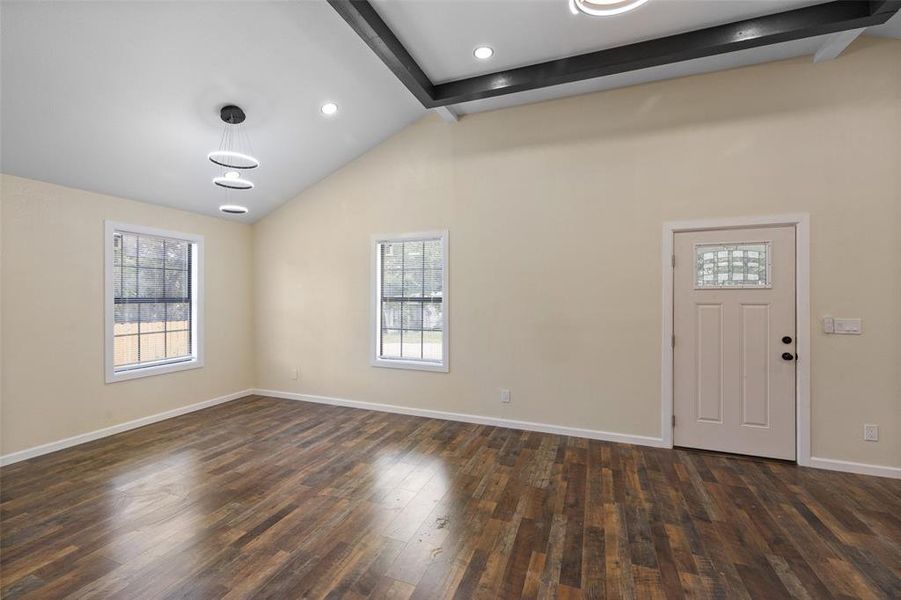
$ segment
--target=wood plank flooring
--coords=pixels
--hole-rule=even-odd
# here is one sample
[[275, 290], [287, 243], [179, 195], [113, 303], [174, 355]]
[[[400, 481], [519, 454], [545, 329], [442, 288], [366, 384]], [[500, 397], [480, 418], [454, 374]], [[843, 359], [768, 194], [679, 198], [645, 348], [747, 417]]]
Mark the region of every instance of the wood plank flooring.
[[253, 396], [0, 469], [0, 592], [4, 598], [546, 598], [901, 598], [901, 481], [799, 468], [790, 464], [691, 451], [656, 449]]

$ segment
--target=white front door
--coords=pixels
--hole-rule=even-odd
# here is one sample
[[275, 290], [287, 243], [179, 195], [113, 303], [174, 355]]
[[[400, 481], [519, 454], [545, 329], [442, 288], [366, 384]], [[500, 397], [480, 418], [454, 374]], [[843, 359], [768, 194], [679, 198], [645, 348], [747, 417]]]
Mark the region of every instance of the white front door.
[[674, 444], [680, 446], [792, 460], [796, 459], [796, 394], [795, 231], [793, 227], [754, 228], [676, 233], [674, 240]]

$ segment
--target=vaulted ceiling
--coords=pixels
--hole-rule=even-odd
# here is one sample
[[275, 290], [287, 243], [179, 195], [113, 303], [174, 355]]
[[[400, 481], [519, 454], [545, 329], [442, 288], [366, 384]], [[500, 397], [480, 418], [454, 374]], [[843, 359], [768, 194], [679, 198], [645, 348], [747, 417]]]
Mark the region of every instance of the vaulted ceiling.
[[[229, 195], [251, 210], [242, 220], [253, 221], [425, 114], [424, 110], [326, 2], [2, 2], [2, 169], [7, 173], [213, 215], [225, 201], [225, 190], [210, 183], [219, 172], [206, 158], [218, 146], [223, 125], [217, 111], [224, 103], [236, 103], [247, 112], [246, 128], [262, 166], [251, 175], [256, 189]], [[339, 112], [329, 119], [319, 109], [328, 100], [339, 104]]]
[[[262, 166], [252, 174], [256, 189], [230, 193], [230, 200], [249, 206], [250, 214], [236, 219], [252, 222], [425, 114], [426, 110], [327, 2], [3, 2], [0, 8], [2, 172], [217, 216], [218, 206], [226, 201], [225, 191], [210, 182], [219, 172], [205, 158], [218, 145], [221, 128], [217, 109], [228, 102], [242, 106], [248, 115], [246, 127]], [[375, 10], [432, 82], [440, 83], [818, 4], [810, 0], [652, 0], [631, 13], [602, 19], [570, 14], [566, 0], [373, 0]], [[829, 41], [825, 35], [453, 105], [449, 109], [460, 115], [580, 93], [812, 54]], [[898, 16], [871, 32], [901, 38], [901, 20]], [[490, 61], [476, 61], [472, 49], [485, 43], [496, 50]], [[338, 114], [326, 118], [318, 109], [327, 100], [339, 104]]]

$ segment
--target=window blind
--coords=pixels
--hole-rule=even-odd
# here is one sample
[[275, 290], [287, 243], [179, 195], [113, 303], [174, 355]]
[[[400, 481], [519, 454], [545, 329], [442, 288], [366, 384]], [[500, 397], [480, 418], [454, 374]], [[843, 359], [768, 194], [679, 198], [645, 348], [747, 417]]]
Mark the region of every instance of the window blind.
[[444, 281], [444, 262], [442, 241], [438, 238], [412, 241], [385, 241], [379, 243], [380, 263], [380, 294], [379, 303], [381, 311], [379, 346], [379, 358], [439, 362], [443, 361]]
[[114, 316], [113, 337], [114, 368], [119, 371], [147, 365], [193, 359], [192, 342], [192, 245], [189, 241], [117, 231], [113, 237]]

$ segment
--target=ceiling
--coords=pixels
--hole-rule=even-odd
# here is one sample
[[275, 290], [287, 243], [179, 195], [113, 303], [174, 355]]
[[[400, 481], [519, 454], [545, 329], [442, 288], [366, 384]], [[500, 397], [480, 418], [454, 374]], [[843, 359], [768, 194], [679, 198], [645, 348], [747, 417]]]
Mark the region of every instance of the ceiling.
[[[216, 110], [225, 103], [238, 103], [248, 114], [246, 126], [262, 166], [252, 173], [255, 190], [232, 193], [228, 201], [247, 205], [252, 211], [244, 217], [224, 217], [252, 222], [425, 114], [425, 110], [326, 2], [318, 1], [170, 2], [2, 2], [2, 14], [2, 122], [2, 172], [218, 216], [226, 192], [210, 183], [219, 172], [205, 158], [218, 144], [222, 125]], [[433, 82], [444, 82], [820, 3], [814, 0], [652, 0], [633, 12], [606, 19], [571, 15], [564, 0], [372, 0], [379, 13]], [[657, 80], [813, 54], [825, 39], [812, 38], [466, 103], [452, 107], [457, 114], [464, 114]], [[901, 38], [901, 20], [898, 16], [872, 32]], [[471, 51], [484, 43], [497, 52], [490, 61], [476, 61]], [[318, 109], [327, 100], [339, 104], [338, 115], [326, 119]]]
[[[483, 0], [372, 0], [375, 8], [434, 84], [609, 48], [816, 4], [823, 0], [653, 0], [632, 11], [613, 17], [595, 18], [571, 13], [566, 0], [487, 1]], [[496, 51], [489, 61], [475, 61], [472, 50], [481, 45], [488, 45]]]
[[536, 89], [505, 96], [501, 96], [479, 100], [453, 106], [454, 113], [461, 115], [493, 110], [569, 96], [625, 87], [650, 82], [711, 72], [814, 54], [824, 41], [824, 37], [815, 37], [794, 41], [670, 64], [554, 86]]
[[[231, 201], [248, 206], [252, 212], [236, 220], [254, 221], [426, 113], [423, 108], [326, 2], [2, 2], [2, 99], [2, 172], [222, 217], [217, 207], [225, 202], [225, 190], [210, 183], [219, 172], [205, 157], [218, 146], [223, 125], [217, 111], [225, 103], [238, 103], [247, 113], [246, 127], [262, 167], [250, 173], [256, 189], [229, 193]], [[328, 119], [321, 114], [320, 106], [328, 100], [339, 104], [339, 113]]]

